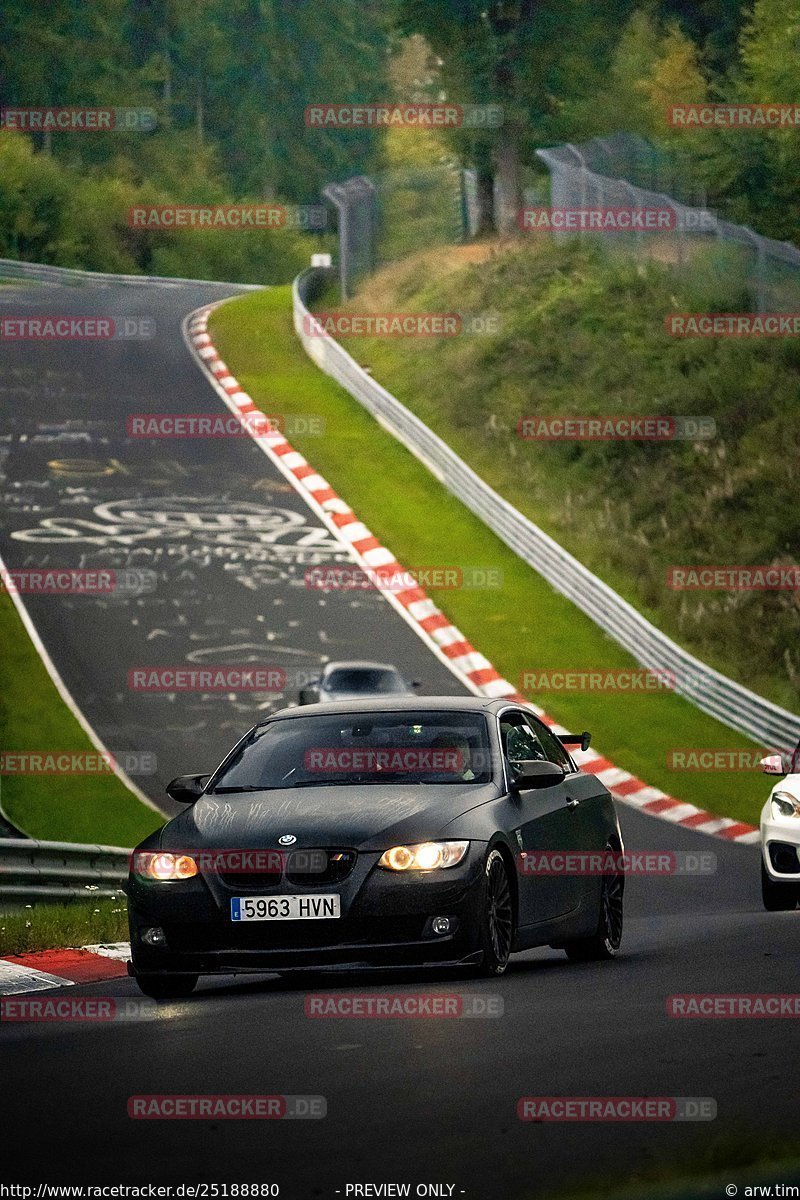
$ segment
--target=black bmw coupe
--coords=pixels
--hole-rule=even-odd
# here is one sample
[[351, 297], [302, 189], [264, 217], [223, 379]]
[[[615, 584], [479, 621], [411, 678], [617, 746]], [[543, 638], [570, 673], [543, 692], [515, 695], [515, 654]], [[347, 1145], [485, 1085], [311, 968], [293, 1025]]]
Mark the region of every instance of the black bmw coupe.
[[615, 956], [621, 942], [624, 872], [619, 864], [623, 847], [613, 799], [598, 778], [577, 768], [567, 747], [589, 736], [557, 737], [526, 706], [503, 700], [462, 697], [394, 698], [297, 707], [276, 713], [249, 731], [211, 775], [181, 776], [168, 786], [168, 795], [189, 807], [133, 851], [128, 890], [132, 961], [129, 968], [144, 993], [158, 999], [189, 994], [201, 975], [376, 967], [460, 966], [494, 976], [505, 971], [511, 953], [543, 945], [564, 949], [571, 959], [607, 959]]

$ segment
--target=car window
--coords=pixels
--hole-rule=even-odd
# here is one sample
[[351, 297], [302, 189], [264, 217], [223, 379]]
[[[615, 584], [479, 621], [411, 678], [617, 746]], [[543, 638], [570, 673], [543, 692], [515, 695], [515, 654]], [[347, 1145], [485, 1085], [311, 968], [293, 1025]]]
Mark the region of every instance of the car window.
[[338, 668], [331, 672], [324, 681], [325, 688], [333, 692], [385, 694], [404, 690], [402, 681], [399, 675], [393, 671], [368, 668]]
[[504, 715], [500, 722], [500, 732], [503, 751], [508, 761], [512, 775], [519, 774], [519, 769], [514, 764], [520, 761], [527, 760], [545, 761], [547, 757], [541, 742], [520, 711]]
[[527, 718], [529, 723], [534, 730], [540, 743], [543, 747], [548, 760], [560, 766], [567, 773], [572, 773], [576, 769], [568, 753], [559, 740], [544, 723], [531, 716]]
[[213, 793], [279, 788], [359, 784], [401, 783], [405, 785], [488, 783], [493, 775], [485, 715], [473, 711], [410, 710], [400, 712], [354, 713], [310, 717], [300, 716], [271, 721], [254, 729], [223, 766], [209, 789]]

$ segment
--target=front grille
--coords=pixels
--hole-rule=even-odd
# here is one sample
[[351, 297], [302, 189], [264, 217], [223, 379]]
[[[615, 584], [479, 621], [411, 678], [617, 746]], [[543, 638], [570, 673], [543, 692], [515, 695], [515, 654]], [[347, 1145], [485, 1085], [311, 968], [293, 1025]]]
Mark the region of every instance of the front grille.
[[262, 891], [275, 887], [281, 882], [282, 876], [280, 871], [258, 872], [219, 872], [219, 877], [225, 885], [235, 891]]
[[324, 871], [302, 871], [293, 869], [293, 865], [307, 857], [306, 852], [293, 852], [287, 855], [284, 864], [284, 871], [218, 871], [218, 877], [226, 887], [237, 893], [260, 892], [277, 887], [284, 878], [294, 886], [300, 886], [311, 889], [341, 883], [351, 874], [357, 859], [357, 854], [354, 850], [331, 849], [322, 851], [316, 850], [312, 854], [322, 854], [326, 856]]
[[357, 855], [355, 851], [347, 850], [329, 850], [327, 854], [327, 864], [324, 872], [296, 872], [291, 869], [291, 860], [289, 860], [286, 875], [287, 880], [295, 886], [304, 886], [313, 887], [339, 883], [346, 879], [352, 871], [356, 861]]

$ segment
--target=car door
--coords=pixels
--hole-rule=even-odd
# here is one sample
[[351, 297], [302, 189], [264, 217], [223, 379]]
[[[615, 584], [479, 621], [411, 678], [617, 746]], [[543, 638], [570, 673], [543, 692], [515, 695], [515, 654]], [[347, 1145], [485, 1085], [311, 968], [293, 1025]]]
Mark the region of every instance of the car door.
[[[575, 848], [580, 839], [573, 809], [568, 806], [568, 792], [565, 780], [544, 788], [518, 790], [512, 788], [511, 798], [514, 826], [511, 832], [519, 850], [519, 922], [521, 927], [532, 925], [561, 916], [577, 906], [580, 895], [579, 880], [574, 876], [527, 869], [532, 865], [541, 864], [542, 851], [548, 858]], [[509, 779], [513, 781], [515, 773], [513, 764], [515, 760], [549, 760], [544, 743], [522, 710], [504, 710], [500, 716], [499, 729]]]
[[[605, 812], [608, 800], [607, 790], [594, 774], [578, 770], [566, 749], [546, 725], [533, 716], [528, 716], [529, 722], [539, 738], [549, 759], [561, 765], [567, 773], [565, 780], [566, 803], [570, 814], [569, 835], [571, 848], [582, 854], [595, 854], [605, 850], [608, 833], [608, 820]], [[584, 898], [594, 902], [598, 889], [597, 875], [583, 873], [575, 876], [576, 900]]]

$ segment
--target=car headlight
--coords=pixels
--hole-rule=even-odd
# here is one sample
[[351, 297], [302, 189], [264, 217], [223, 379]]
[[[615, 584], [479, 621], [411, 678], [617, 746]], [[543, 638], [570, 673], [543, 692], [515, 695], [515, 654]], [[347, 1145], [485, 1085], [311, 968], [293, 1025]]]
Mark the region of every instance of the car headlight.
[[395, 872], [411, 870], [430, 870], [453, 867], [462, 861], [469, 847], [469, 841], [447, 841], [443, 842], [430, 842], [414, 845], [400, 845], [387, 850], [379, 860], [378, 866]]
[[150, 880], [165, 882], [184, 880], [194, 877], [198, 874], [198, 867], [196, 861], [189, 855], [164, 852], [139, 853], [135, 857], [135, 873], [141, 877]]
[[785, 817], [800, 817], [800, 800], [796, 799], [790, 794], [786, 792], [775, 792], [772, 797], [772, 803], [776, 814]]

